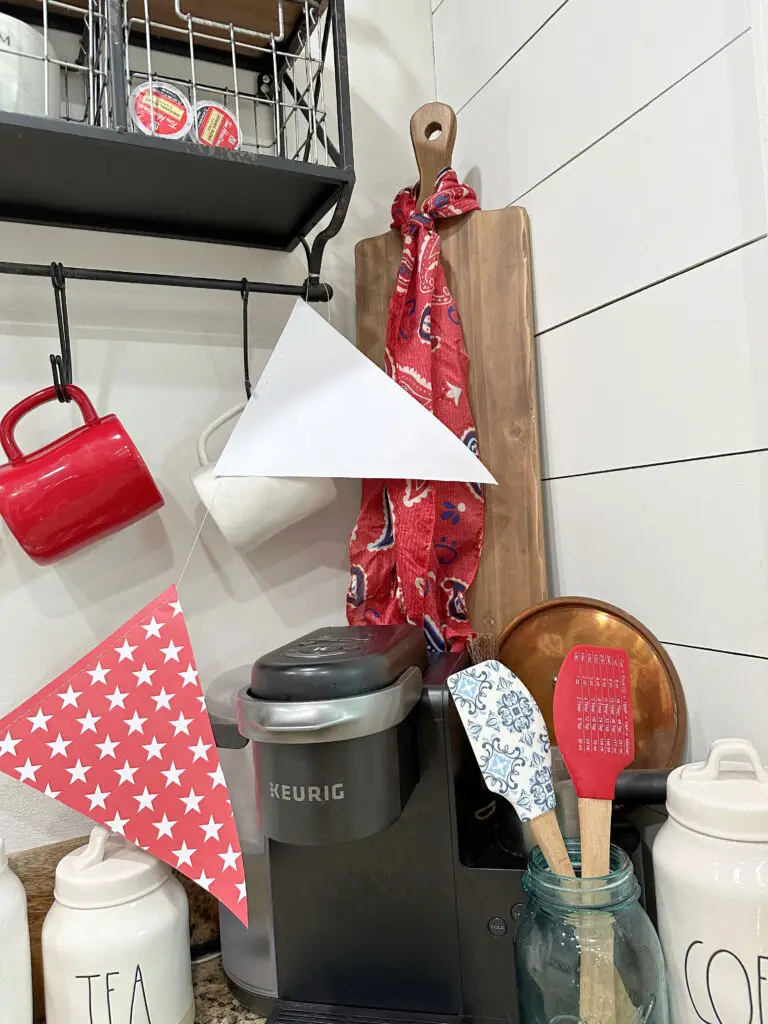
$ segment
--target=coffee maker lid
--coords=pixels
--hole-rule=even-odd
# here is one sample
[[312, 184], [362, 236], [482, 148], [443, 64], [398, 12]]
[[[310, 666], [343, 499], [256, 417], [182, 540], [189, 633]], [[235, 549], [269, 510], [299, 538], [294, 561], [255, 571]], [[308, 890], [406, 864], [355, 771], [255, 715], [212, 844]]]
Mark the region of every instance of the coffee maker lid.
[[417, 667], [423, 670], [427, 667], [427, 654], [423, 630], [415, 626], [401, 626], [329, 627], [319, 629], [285, 645], [257, 660], [252, 669], [249, 695], [263, 700], [286, 701], [302, 701], [344, 698], [374, 692], [389, 686], [408, 668]]

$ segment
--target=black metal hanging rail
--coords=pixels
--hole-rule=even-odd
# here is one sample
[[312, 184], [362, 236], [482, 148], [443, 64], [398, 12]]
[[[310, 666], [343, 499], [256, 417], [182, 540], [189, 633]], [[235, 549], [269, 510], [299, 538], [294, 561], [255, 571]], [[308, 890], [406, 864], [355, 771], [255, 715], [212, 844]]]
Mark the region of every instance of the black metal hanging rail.
[[[129, 284], [229, 291], [241, 293], [245, 290], [250, 294], [269, 294], [300, 297], [309, 302], [327, 302], [333, 297], [333, 287], [311, 276], [302, 284], [287, 284], [272, 282], [249, 281], [241, 279], [235, 280], [162, 274], [155, 274], [87, 268], [63, 267], [65, 279]], [[51, 278], [51, 265], [14, 262], [0, 262], [0, 274], [29, 277]]]

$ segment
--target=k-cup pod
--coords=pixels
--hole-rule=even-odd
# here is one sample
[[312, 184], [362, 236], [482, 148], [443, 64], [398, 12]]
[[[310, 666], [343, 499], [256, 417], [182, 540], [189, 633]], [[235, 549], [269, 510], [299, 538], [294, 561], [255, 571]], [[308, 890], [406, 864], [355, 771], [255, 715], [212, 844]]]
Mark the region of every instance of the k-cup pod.
[[240, 129], [235, 115], [223, 105], [207, 101], [203, 101], [198, 103], [195, 109], [195, 127], [197, 141], [204, 146], [234, 150], [240, 148], [241, 142]]
[[193, 123], [192, 108], [187, 98], [181, 90], [169, 83], [156, 81], [152, 83], [145, 82], [133, 90], [130, 99], [130, 114], [133, 122], [139, 131], [147, 135], [177, 140], [185, 137], [191, 131]]

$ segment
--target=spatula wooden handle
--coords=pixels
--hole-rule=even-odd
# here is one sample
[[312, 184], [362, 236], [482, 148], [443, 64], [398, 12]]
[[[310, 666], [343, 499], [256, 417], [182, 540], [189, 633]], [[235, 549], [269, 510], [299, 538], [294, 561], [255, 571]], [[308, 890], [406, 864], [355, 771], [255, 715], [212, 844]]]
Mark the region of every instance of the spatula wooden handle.
[[[602, 1024], [615, 1024], [617, 1019], [613, 956], [614, 948], [611, 918], [597, 914], [584, 916], [581, 922], [580, 939], [582, 948], [580, 982], [580, 1018], [585, 1021], [593, 1020]], [[610, 869], [610, 833], [612, 801], [579, 798], [579, 812], [581, 844], [582, 879], [606, 877]]]
[[581, 842], [582, 878], [604, 877], [610, 873], [610, 836], [612, 801], [587, 798], [579, 798], [578, 802]]
[[534, 837], [542, 852], [551, 871], [557, 875], [574, 877], [575, 872], [567, 851], [557, 818], [554, 810], [550, 810], [530, 821], [530, 827]]

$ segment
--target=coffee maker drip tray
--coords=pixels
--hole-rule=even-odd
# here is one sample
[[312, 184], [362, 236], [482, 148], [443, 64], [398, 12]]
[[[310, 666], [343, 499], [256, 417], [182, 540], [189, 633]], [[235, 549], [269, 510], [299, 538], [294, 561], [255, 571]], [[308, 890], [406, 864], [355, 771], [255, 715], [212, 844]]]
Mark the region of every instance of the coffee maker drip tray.
[[281, 1000], [276, 1004], [275, 1008], [268, 1018], [267, 1024], [412, 1024], [458, 1024], [461, 1016], [363, 1009], [341, 1006], [292, 1002]]

